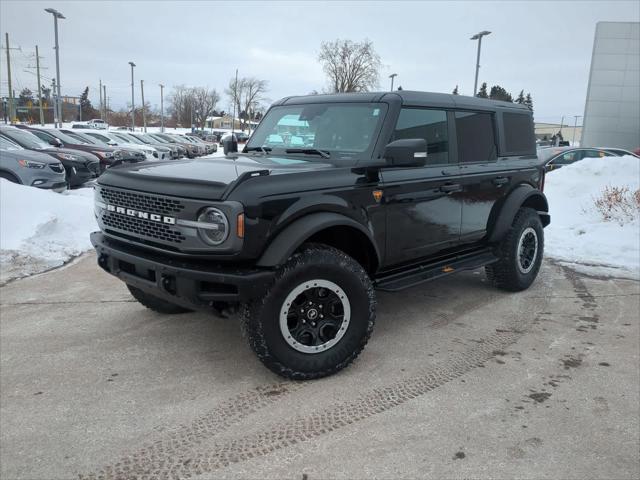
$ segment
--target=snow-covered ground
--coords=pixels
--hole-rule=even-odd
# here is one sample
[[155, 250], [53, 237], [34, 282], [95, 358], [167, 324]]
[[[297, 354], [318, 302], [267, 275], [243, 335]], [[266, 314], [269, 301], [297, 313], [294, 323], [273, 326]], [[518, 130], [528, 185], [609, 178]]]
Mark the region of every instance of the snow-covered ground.
[[552, 223], [545, 230], [545, 247], [546, 255], [587, 273], [636, 278], [640, 278], [640, 220], [636, 211], [635, 219], [622, 222], [603, 220], [602, 215], [595, 209], [594, 198], [599, 197], [606, 186], [620, 187], [627, 186], [630, 192], [634, 192], [640, 188], [640, 159], [630, 156], [586, 159], [547, 174], [546, 178], [545, 193], [549, 202]]
[[0, 285], [11, 279], [36, 273], [62, 265], [72, 258], [90, 249], [89, 233], [97, 229], [93, 211], [93, 188], [84, 188], [68, 191], [62, 194], [21, 185], [0, 178]]
[[[614, 221], [604, 221], [594, 207], [593, 200], [607, 186], [628, 186], [631, 192], [640, 188], [640, 159], [631, 156], [588, 159], [549, 173], [546, 178], [545, 192], [549, 200], [552, 222], [545, 232], [547, 256], [589, 273], [636, 278], [640, 277], [640, 221], [638, 217], [622, 225]], [[14, 184], [0, 178], [0, 284], [12, 279], [60, 266], [74, 257], [90, 249], [89, 233], [97, 228], [93, 211], [93, 190], [90, 186], [62, 194]], [[212, 156], [223, 156], [221, 150]]]

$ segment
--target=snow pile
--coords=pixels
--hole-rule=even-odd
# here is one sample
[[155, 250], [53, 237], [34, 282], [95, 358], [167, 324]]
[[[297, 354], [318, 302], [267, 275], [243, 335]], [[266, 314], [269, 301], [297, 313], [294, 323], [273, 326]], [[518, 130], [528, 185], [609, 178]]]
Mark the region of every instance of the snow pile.
[[59, 194], [54, 192], [16, 184], [0, 178], [0, 284], [12, 279], [46, 270], [63, 264], [70, 259], [90, 249], [89, 233], [97, 229], [93, 208], [93, 188], [84, 188]]
[[601, 213], [595, 208], [594, 199], [601, 196], [605, 187], [628, 187], [630, 192], [634, 192], [640, 188], [640, 159], [630, 156], [585, 159], [546, 174], [545, 193], [548, 199], [551, 216], [551, 224], [545, 231], [545, 251], [548, 256], [576, 267], [580, 270], [589, 273], [636, 278], [640, 277], [640, 220], [637, 216], [624, 222], [604, 220]]

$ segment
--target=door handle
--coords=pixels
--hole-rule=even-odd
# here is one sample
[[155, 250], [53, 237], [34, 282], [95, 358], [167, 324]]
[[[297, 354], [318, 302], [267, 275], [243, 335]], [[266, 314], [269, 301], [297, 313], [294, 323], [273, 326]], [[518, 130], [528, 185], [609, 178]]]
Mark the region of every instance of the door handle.
[[462, 188], [460, 184], [446, 184], [442, 186], [441, 185], [440, 190], [441, 192], [449, 194], [451, 193], [458, 192], [462, 190]]
[[509, 181], [509, 179], [504, 177], [497, 177], [492, 180], [492, 183], [497, 186], [501, 186], [507, 184]]

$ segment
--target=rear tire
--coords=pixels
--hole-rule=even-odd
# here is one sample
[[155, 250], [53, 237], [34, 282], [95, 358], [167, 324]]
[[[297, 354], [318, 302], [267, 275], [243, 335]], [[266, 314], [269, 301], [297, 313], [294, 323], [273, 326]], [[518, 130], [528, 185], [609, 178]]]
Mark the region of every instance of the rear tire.
[[149, 294], [137, 288], [127, 284], [127, 287], [134, 298], [141, 304], [147, 308], [156, 312], [164, 314], [178, 314], [187, 313], [193, 311], [169, 302]]
[[501, 289], [514, 292], [527, 289], [533, 282], [537, 276], [542, 262], [544, 246], [544, 232], [540, 218], [536, 211], [530, 208], [524, 207], [518, 210], [511, 227], [497, 247], [496, 251], [499, 261], [485, 267], [487, 277], [492, 284]]
[[320, 244], [308, 244], [295, 254], [277, 271], [276, 278], [263, 297], [242, 306], [241, 315], [243, 332], [249, 344], [263, 364], [278, 375], [295, 380], [306, 380], [319, 378], [333, 374], [349, 365], [364, 348], [372, 332], [375, 320], [375, 294], [371, 280], [360, 264], [340, 250]]

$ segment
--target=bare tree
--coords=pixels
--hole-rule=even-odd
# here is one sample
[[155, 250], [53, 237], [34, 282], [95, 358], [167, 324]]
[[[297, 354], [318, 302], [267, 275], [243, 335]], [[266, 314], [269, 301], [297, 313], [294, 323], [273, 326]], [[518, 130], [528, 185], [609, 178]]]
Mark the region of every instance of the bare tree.
[[202, 129], [204, 129], [206, 125], [206, 119], [213, 114], [220, 97], [216, 90], [202, 87], [195, 87], [190, 89], [191, 105], [193, 109], [193, 118], [195, 123]]
[[261, 110], [261, 103], [265, 100], [264, 94], [267, 90], [268, 82], [265, 80], [261, 80], [254, 77], [244, 77], [236, 81], [235, 77], [231, 79], [228, 87], [225, 91], [232, 105], [235, 105], [236, 110], [236, 114], [241, 120], [241, 130], [245, 129], [247, 119], [253, 119], [256, 113]]
[[206, 121], [207, 117], [211, 116], [217, 105], [221, 97], [216, 90], [203, 87], [194, 87], [188, 88], [183, 85], [173, 86], [173, 90], [169, 97], [169, 112], [177, 124], [190, 126], [192, 119], [199, 128], [204, 129], [206, 125]]
[[379, 55], [375, 52], [372, 41], [366, 39], [362, 42], [354, 42], [350, 40], [337, 40], [330, 42], [322, 42], [318, 58], [328, 79], [331, 92], [365, 92], [377, 88], [379, 84], [379, 71], [382, 65]]

